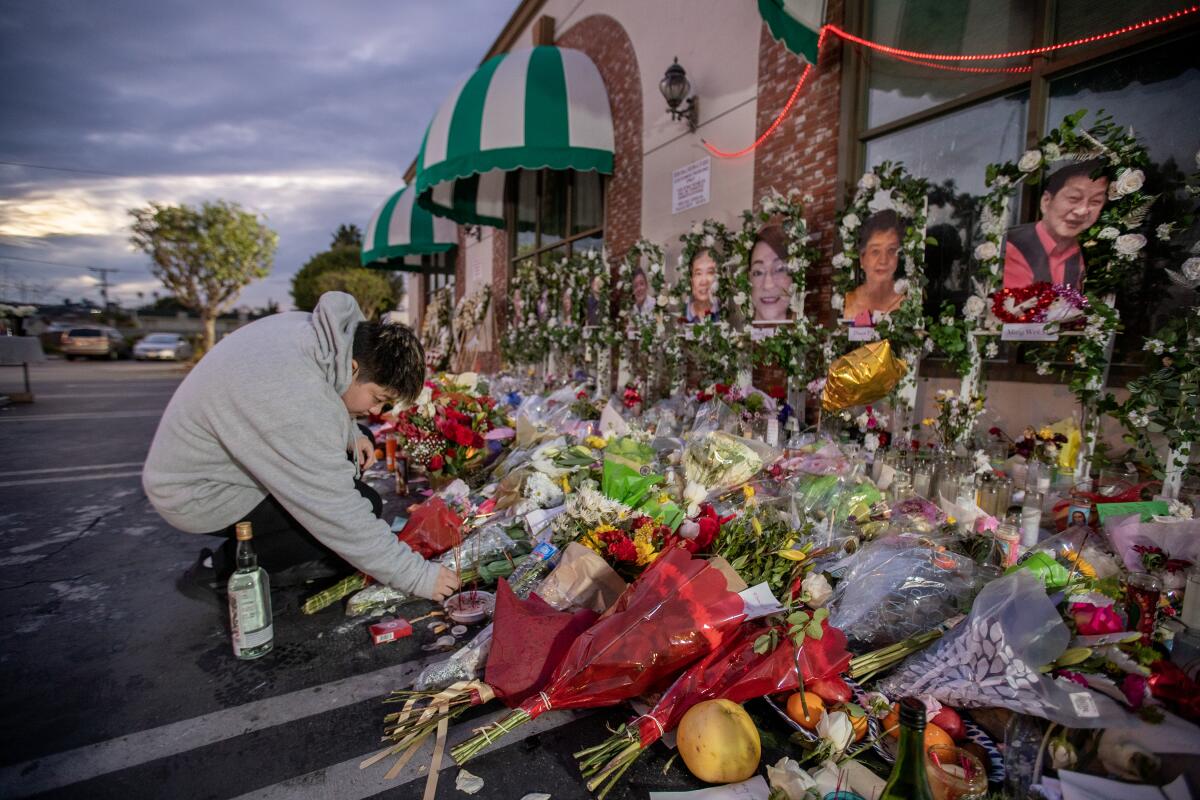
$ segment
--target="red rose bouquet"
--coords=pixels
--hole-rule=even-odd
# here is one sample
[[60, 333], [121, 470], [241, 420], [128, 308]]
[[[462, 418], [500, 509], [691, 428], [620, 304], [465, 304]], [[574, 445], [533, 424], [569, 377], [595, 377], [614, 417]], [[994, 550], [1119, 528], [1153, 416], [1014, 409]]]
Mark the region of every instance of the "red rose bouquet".
[[472, 472], [486, 463], [490, 455], [488, 434], [507, 425], [504, 414], [498, 410], [496, 402], [474, 376], [469, 375], [442, 375], [427, 381], [421, 394], [410, 408], [397, 412], [392, 428], [397, 434], [401, 448], [417, 463], [436, 476], [456, 477]]
[[610, 706], [664, 686], [682, 670], [720, 645], [726, 633], [744, 620], [744, 601], [728, 588], [725, 577], [706, 561], [695, 559], [682, 549], [672, 549], [655, 561], [600, 620], [575, 640], [544, 689], [503, 719], [453, 749], [452, 756], [462, 765], [491, 743], [526, 722], [551, 709], [584, 708]]

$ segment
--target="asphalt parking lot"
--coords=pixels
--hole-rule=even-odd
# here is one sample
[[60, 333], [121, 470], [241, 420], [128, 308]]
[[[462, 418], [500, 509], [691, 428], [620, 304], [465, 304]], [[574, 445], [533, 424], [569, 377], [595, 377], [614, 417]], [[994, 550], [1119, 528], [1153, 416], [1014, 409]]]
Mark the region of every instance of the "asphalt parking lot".
[[[5, 797], [172, 798], [420, 798], [423, 793], [429, 754], [420, 752], [395, 780], [384, 780], [389, 762], [361, 771], [358, 762], [378, 749], [387, 692], [408, 686], [424, 664], [443, 656], [423, 649], [437, 637], [419, 624], [414, 636], [385, 646], [372, 646], [363, 621], [345, 618], [337, 607], [307, 618], [297, 610], [304, 597], [316, 588], [275, 591], [275, 651], [258, 661], [240, 662], [231, 655], [224, 609], [179, 595], [174, 581], [195, 559], [206, 537], [174, 531], [157, 516], [142, 493], [139, 474], [159, 417], [185, 372], [173, 363], [51, 361], [30, 370], [36, 403], [0, 408], [0, 686], [0, 715], [8, 742], [0, 757], [0, 795]], [[545, 792], [557, 800], [591, 797], [580, 780], [571, 753], [606, 738], [605, 726], [625, 721], [626, 710], [608, 710], [587, 715], [553, 711], [468, 766], [486, 785], [475, 797], [518, 800], [529, 792]], [[663, 775], [667, 754], [660, 746], [638, 764], [609, 798], [645, 798], [649, 789], [699, 788], [678, 766]], [[446, 757], [436, 797], [465, 798], [454, 786], [458, 768]], [[384, 494], [386, 514], [400, 514], [408, 503], [396, 496], [383, 472], [373, 478]], [[451, 727], [450, 742], [467, 737], [482, 721], [477, 714]], [[0, 391], [19, 388], [19, 369], [0, 372]], [[432, 607], [419, 600], [400, 612], [414, 618]], [[487, 718], [501, 710], [495, 704], [482, 713]]]

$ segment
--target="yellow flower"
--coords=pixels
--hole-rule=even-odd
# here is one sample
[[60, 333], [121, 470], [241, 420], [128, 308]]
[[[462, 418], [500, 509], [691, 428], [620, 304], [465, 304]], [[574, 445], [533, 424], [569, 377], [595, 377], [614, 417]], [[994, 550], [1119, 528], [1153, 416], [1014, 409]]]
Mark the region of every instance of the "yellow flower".
[[929, 427], [933, 426], [935, 424], [935, 420], [932, 418], [926, 418], [922, 420], [922, 425]]
[[662, 492], [664, 493], [660, 493], [656, 499], [659, 505], [664, 505], [672, 501], [670, 497], [666, 492]]
[[761, 524], [757, 517], [751, 517], [751, 522], [752, 526], [755, 531], [756, 535], [761, 537], [763, 533], [762, 525]]
[[635, 532], [633, 540], [637, 554], [636, 566], [644, 566], [650, 564], [658, 557], [659, 553], [655, 549], [650, 534], [651, 526], [643, 526]]
[[584, 441], [588, 446], [598, 450], [606, 448], [607, 442], [603, 437], [594, 435], [587, 436]]
[[567, 475], [564, 474], [561, 478], [561, 487], [565, 495], [571, 493], [571, 490]]
[[748, 484], [742, 487], [742, 489], [745, 499], [749, 500], [755, 496], [755, 491], [753, 487]]
[[1071, 549], [1064, 554], [1065, 559], [1075, 564], [1081, 574], [1090, 579], [1097, 578], [1095, 569], [1088, 561]]
[[1047, 426], [1044, 426], [1038, 433], [1038, 437], [1044, 440], [1049, 440], [1053, 439], [1054, 435], [1053, 431]]

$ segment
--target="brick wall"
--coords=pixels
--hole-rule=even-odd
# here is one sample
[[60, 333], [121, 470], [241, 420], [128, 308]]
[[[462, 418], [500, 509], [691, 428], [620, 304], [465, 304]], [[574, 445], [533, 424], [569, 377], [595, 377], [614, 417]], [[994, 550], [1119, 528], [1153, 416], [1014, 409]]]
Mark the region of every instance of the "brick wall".
[[[817, 65], [785, 121], [755, 152], [754, 197], [756, 202], [772, 187], [784, 193], [794, 187], [814, 198], [807, 208], [808, 223], [824, 258], [807, 274], [808, 310], [821, 310], [822, 318], [828, 313], [831, 290], [831, 260], [835, 243], [834, 217], [839, 201], [837, 166], [841, 80], [841, 40], [830, 35], [826, 40]], [[757, 130], [765, 130], [784, 106], [803, 70], [803, 61], [772, 38], [767, 26], [763, 23], [759, 51]], [[834, 24], [842, 23], [843, 0], [828, 0], [827, 21]]]
[[606, 202], [605, 241], [611, 259], [620, 260], [641, 235], [643, 106], [639, 68], [634, 48], [624, 28], [609, 15], [591, 15], [573, 25], [556, 39], [558, 46], [579, 50], [589, 56], [598, 68], [609, 95], [614, 126], [614, 171], [608, 183]]

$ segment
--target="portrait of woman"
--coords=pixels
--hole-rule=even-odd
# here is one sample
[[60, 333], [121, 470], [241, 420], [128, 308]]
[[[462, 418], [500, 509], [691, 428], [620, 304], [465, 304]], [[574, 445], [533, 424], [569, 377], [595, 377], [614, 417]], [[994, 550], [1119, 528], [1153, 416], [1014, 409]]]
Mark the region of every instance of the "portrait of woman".
[[586, 301], [586, 326], [592, 326], [600, 325], [604, 299], [602, 295], [604, 284], [603, 275], [595, 275], [589, 283], [589, 291]]
[[843, 313], [843, 318], [862, 325], [870, 325], [872, 314], [893, 312], [899, 308], [905, 298], [905, 294], [896, 291], [895, 286], [903, 232], [903, 224], [898, 214], [892, 209], [885, 209], [872, 214], [862, 226], [859, 236], [859, 255], [863, 279], [861, 284], [846, 295]]
[[649, 282], [644, 270], [639, 266], [634, 269], [631, 280], [632, 290], [633, 314], [639, 316], [647, 316], [653, 314], [655, 309], [655, 299], [649, 295]]
[[712, 251], [703, 248], [693, 256], [690, 266], [690, 296], [685, 308], [685, 322], [694, 323], [706, 320], [719, 320], [719, 309], [716, 297], [716, 292], [718, 279], [717, 262]]
[[512, 324], [519, 326], [524, 325], [523, 311], [524, 311], [520, 288], [514, 288], [510, 295], [510, 305], [512, 317]]
[[569, 324], [574, 322], [573, 312], [574, 312], [572, 293], [570, 287], [566, 287], [562, 291], [560, 299], [560, 321], [565, 324]]
[[794, 289], [792, 278], [785, 260], [787, 249], [784, 231], [780, 225], [767, 225], [759, 231], [750, 255], [749, 276], [751, 301], [754, 309], [753, 323], [780, 323], [791, 319], [791, 305]]

